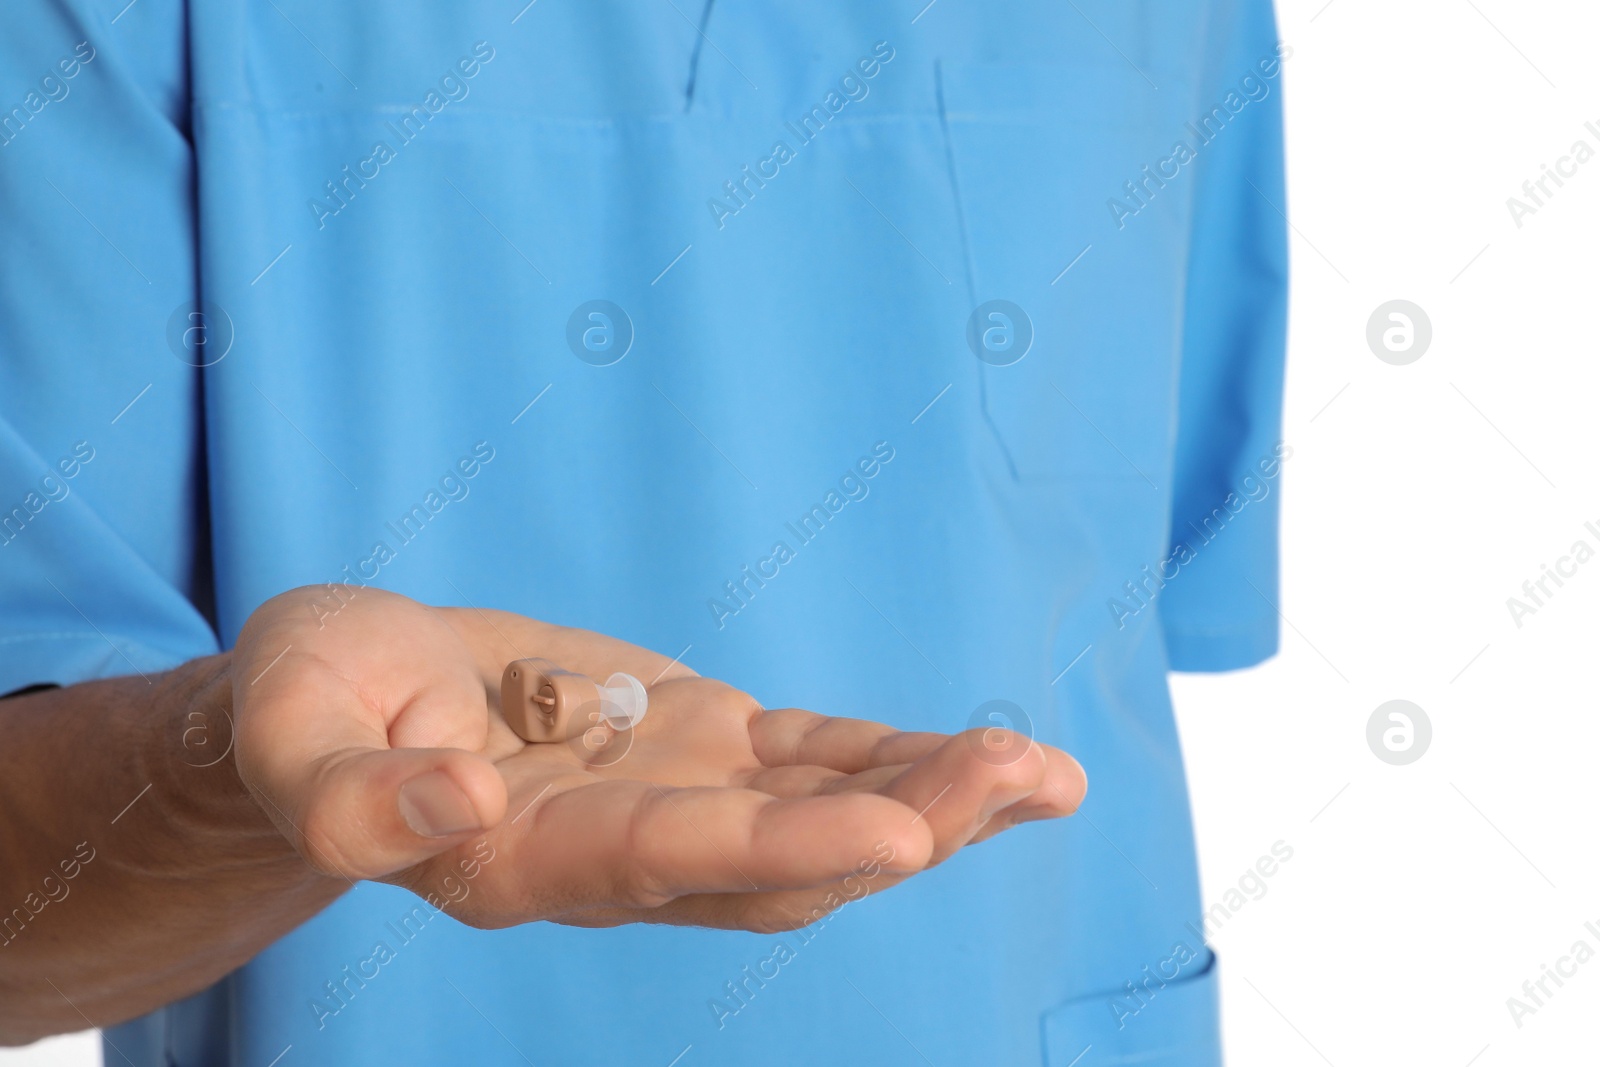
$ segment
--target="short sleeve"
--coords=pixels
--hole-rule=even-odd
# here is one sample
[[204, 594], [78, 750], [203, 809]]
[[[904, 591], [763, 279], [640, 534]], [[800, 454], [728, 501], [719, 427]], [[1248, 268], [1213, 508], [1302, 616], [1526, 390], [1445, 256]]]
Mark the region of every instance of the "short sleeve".
[[1213, 5], [1196, 100], [1197, 127], [1208, 137], [1194, 161], [1194, 215], [1186, 295], [1171, 531], [1173, 551], [1159, 608], [1171, 668], [1182, 671], [1222, 671], [1254, 665], [1276, 653], [1278, 641], [1278, 531], [1283, 462], [1289, 451], [1281, 436], [1287, 293], [1287, 239], [1282, 112], [1284, 62], [1290, 50], [1279, 45], [1271, 3], [1266, 0], [1221, 0]]
[[169, 319], [196, 296], [193, 162], [188, 135], [182, 0], [148, 0], [116, 16], [117, 6], [60, 1], [6, 6], [0, 14], [0, 332], [0, 695], [35, 684], [68, 684], [104, 676], [154, 672], [218, 648], [206, 611], [209, 568], [206, 545], [201, 372], [168, 346]]

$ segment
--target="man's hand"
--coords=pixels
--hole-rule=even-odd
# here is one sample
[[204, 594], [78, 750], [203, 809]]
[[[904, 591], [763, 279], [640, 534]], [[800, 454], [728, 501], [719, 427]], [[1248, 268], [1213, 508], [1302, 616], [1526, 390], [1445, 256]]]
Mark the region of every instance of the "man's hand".
[[[484, 928], [544, 919], [585, 926], [654, 922], [774, 931], [812, 922], [840, 901], [890, 885], [944, 858], [960, 847], [1026, 820], [1071, 814], [1085, 794], [1084, 773], [1067, 754], [994, 730], [958, 735], [898, 732], [881, 725], [791, 709], [764, 711], [749, 696], [641, 648], [587, 631], [556, 627], [509, 613], [431, 607], [374, 589], [305, 587], [269, 600], [248, 620], [233, 654], [233, 682], [238, 772], [268, 815], [313, 868], [331, 877], [382, 879], [437, 898], [469, 868], [476, 876], [470, 893], [446, 905], [456, 918]], [[499, 681], [506, 662], [535, 655], [598, 679], [623, 670], [649, 685], [650, 712], [634, 731], [581, 730], [567, 743], [526, 744], [499, 715]]]
[[[958, 848], [1021, 821], [1069, 814], [1084, 795], [1083, 773], [1067, 755], [1002, 730], [920, 735], [794, 709], [762, 711], [749, 696], [627, 643], [506, 613], [430, 607], [374, 589], [307, 587], [275, 597], [249, 618], [233, 652], [194, 660], [164, 674], [106, 679], [8, 698], [0, 715], [0, 749], [12, 756], [0, 787], [0, 900], [23, 904], [0, 937], [0, 1045], [126, 1020], [205, 988], [326, 907], [360, 877], [404, 885], [473, 926], [498, 927], [541, 919], [586, 926], [654, 921], [767, 931], [794, 927], [942, 860]], [[622, 670], [650, 685], [648, 715], [634, 731], [587, 730], [565, 743], [525, 744], [500, 718], [498, 684], [507, 661], [536, 656], [599, 679]]]

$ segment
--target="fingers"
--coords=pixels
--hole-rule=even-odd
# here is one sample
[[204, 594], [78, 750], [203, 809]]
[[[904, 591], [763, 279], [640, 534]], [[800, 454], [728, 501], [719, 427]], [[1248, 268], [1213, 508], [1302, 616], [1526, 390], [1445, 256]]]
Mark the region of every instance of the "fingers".
[[1006, 730], [1007, 740], [998, 739], [994, 730], [971, 730], [954, 736], [904, 771], [881, 791], [915, 810], [934, 835], [935, 845], [931, 863], [938, 863], [974, 838], [989, 819], [1015, 804], [1032, 799], [1044, 783], [1048, 764], [1043, 747]]
[[900, 732], [884, 724], [864, 720], [829, 717], [805, 710], [789, 708], [767, 711], [751, 723], [750, 740], [759, 761], [769, 767], [797, 764], [821, 766], [846, 773], [852, 773], [883, 765], [914, 762], [940, 746], [949, 734]]
[[[1073, 814], [1086, 792], [1086, 778], [1080, 765], [1069, 754], [1006, 730], [978, 729], [956, 736], [934, 733], [901, 733], [879, 723], [823, 716], [799, 709], [779, 709], [764, 713], [751, 722], [751, 744], [765, 768], [750, 777], [746, 785], [784, 797], [871, 790], [894, 796], [918, 809], [935, 799], [925, 788], [929, 779], [944, 776], [942, 785], [951, 785], [959, 811], [982, 820], [964, 828], [956, 817], [942, 813], [935, 828], [943, 849], [957, 838], [962, 843], [982, 840], [1018, 823]], [[961, 803], [977, 798], [977, 811]]]
[[885, 865], [897, 859], [889, 845], [880, 841], [873, 853], [860, 859], [851, 873], [829, 884], [803, 889], [756, 892], [690, 894], [649, 909], [610, 907], [579, 909], [550, 917], [554, 921], [578, 927], [606, 927], [639, 922], [747, 931], [764, 934], [783, 933], [818, 924], [845, 906], [905, 881], [911, 874], [893, 872]]
[[822, 886], [850, 874], [864, 858], [887, 852], [882, 868], [903, 874], [920, 869], [933, 850], [933, 837], [902, 804], [875, 794], [782, 800], [753, 790], [708, 787], [666, 788], [644, 782], [614, 781], [585, 786], [547, 799], [535, 809], [526, 838], [506, 834], [516, 849], [537, 860], [537, 875], [527, 883], [528, 900], [518, 902], [530, 912], [547, 915], [598, 907], [655, 908], [682, 896], [700, 893], [743, 893]]
[[[860, 862], [851, 874], [829, 885], [801, 890], [781, 890], [759, 893], [699, 894], [682, 897], [646, 914], [634, 913], [624, 920], [742, 930], [765, 934], [789, 932], [821, 922], [846, 905], [904, 882], [910, 875], [889, 872], [875, 865], [876, 856]], [[598, 917], [578, 915], [560, 921], [581, 925]]]
[[817, 766], [790, 766], [760, 769], [741, 784], [780, 797], [797, 797], [857, 792], [880, 792], [906, 770], [909, 764], [896, 764], [873, 768], [852, 775]]
[[[589, 906], [550, 916], [551, 920], [579, 927], [606, 927], [639, 922], [744, 930], [766, 934], [787, 932], [820, 923], [844, 906], [903, 882], [911, 875], [887, 841], [879, 841], [848, 875], [830, 883], [809, 888], [691, 893], [652, 907]], [[1039, 786], [1025, 798], [994, 813], [967, 837], [966, 844], [984, 840], [1018, 823], [1070, 814], [1080, 804], [1084, 790], [1083, 771], [1069, 755], [1051, 747], [1034, 745], [1044, 758], [1045, 768]], [[907, 791], [925, 790], [925, 784], [904, 765], [880, 767], [849, 775], [818, 767], [783, 767], [764, 770], [752, 781], [755, 787], [785, 796], [894, 787]], [[934, 797], [931, 805], [915, 821], [944, 830], [947, 839], [938, 846], [947, 852], [956, 847], [955, 840], [971, 828], [950, 809], [934, 814], [951, 799], [948, 791]], [[934, 767], [945, 770], [958, 761], [951, 751], [940, 752]], [[1016, 738], [998, 750], [1025, 753], [1025, 739]], [[948, 740], [968, 742], [965, 736]]]
[[[667, 789], [641, 782], [606, 782], [542, 802], [529, 850], [552, 870], [608, 872], [605, 877], [579, 887], [542, 887], [537, 899], [517, 902], [518, 907], [572, 925], [601, 926], [638, 921], [761, 931], [787, 930], [812, 923], [853, 899], [891, 886], [959, 848], [1022, 820], [1066, 814], [1082, 797], [1082, 772], [1068, 755], [1016, 735], [997, 739], [992, 731], [948, 737], [915, 765], [886, 765], [850, 775], [811, 765], [768, 768], [751, 777], [754, 790], [701, 788]], [[845, 802], [890, 799], [888, 807], [852, 806]]]
[[[966, 843], [977, 843], [1021, 823], [1072, 815], [1081, 803], [1086, 790], [1086, 779], [1082, 768], [1070, 755], [1052, 747], [1034, 744], [1045, 760], [1045, 771], [1038, 786], [1031, 793], [991, 815]], [[908, 763], [874, 767], [851, 775], [816, 766], [788, 766], [765, 768], [749, 777], [743, 784], [779, 797], [796, 797], [868, 791], [886, 793], [912, 767]], [[1026, 751], [1013, 740], [1005, 743], [1006, 749], [1020, 756]], [[985, 731], [991, 744], [996, 743], [992, 733]], [[982, 752], [993, 757], [993, 750], [986, 747]]]
[[997, 813], [973, 838], [974, 842], [981, 841], [1013, 826], [1026, 822], [1073, 815], [1081, 805], [1088, 789], [1086, 775], [1080, 764], [1067, 753], [1049, 746], [1037, 746], [1043, 751], [1046, 761], [1045, 773], [1040, 786], [1031, 796]]

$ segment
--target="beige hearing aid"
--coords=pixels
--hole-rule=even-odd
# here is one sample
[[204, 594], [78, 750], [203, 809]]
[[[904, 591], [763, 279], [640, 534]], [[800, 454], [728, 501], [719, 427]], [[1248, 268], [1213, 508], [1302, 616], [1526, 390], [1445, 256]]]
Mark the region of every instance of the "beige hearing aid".
[[571, 733], [603, 723], [619, 731], [637, 726], [648, 709], [648, 696], [641, 681], [621, 671], [611, 675], [603, 687], [587, 676], [566, 670], [548, 660], [531, 658], [512, 661], [504, 670], [501, 685], [501, 711], [507, 723], [524, 740], [535, 743], [566, 741]]

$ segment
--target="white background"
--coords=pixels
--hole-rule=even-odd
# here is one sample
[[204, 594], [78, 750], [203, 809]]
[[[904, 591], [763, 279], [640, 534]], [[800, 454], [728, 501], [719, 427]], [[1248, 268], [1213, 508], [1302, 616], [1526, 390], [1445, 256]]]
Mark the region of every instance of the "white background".
[[[1600, 151], [1600, 63], [1600, 13], [1591, 4], [1520, 4], [1505, 0], [1290, 0], [1280, 3], [1281, 36], [1295, 51], [1286, 65], [1294, 283], [1285, 439], [1296, 449], [1284, 472], [1284, 647], [1278, 659], [1253, 672], [1174, 680], [1192, 782], [1208, 903], [1219, 901], [1279, 839], [1295, 853], [1213, 936], [1222, 960], [1225, 1036], [1233, 1067], [1424, 1064], [1453, 1067], [1594, 1062], [1600, 1003], [1600, 958], [1588, 963], [1517, 1027], [1505, 1002], [1581, 939], [1600, 952], [1600, 873], [1593, 784], [1600, 759], [1594, 669], [1600, 558], [1585, 566], [1517, 629], [1505, 601], [1582, 538], [1600, 550], [1600, 485], [1596, 431], [1600, 158], [1592, 160], [1517, 228], [1505, 202], [1581, 138]], [[1400, 768], [1380, 762], [1366, 746], [1366, 720], [1382, 701], [1411, 699], [1431, 717], [1434, 740], [1421, 760]], [[1407, 367], [1381, 363], [1365, 345], [1366, 321], [1379, 304], [1398, 297], [1421, 305], [1433, 322], [1432, 347]], [[99, 1064], [98, 1039], [80, 1034], [0, 1053], [0, 1066]]]
[[[1600, 887], [1595, 791], [1600, 732], [1595, 715], [1600, 558], [1588, 563], [1517, 629], [1505, 601], [1582, 538], [1600, 550], [1600, 486], [1596, 429], [1600, 157], [1588, 163], [1517, 229], [1505, 201], [1582, 138], [1600, 153], [1600, 87], [1595, 59], [1600, 17], [1593, 4], [1520, 4], [1501, 0], [1292, 0], [1280, 4], [1281, 35], [1296, 51], [1286, 67], [1294, 285], [1285, 437], [1297, 450], [1285, 469], [1283, 654], [1261, 669], [1224, 677], [1177, 677], [1174, 685], [1193, 786], [1206, 896], [1216, 902], [1278, 838], [1296, 850], [1267, 888], [1218, 931], [1228, 1057], [1235, 1066], [1594, 1064], [1600, 1028], [1600, 957], [1588, 963], [1518, 1028], [1505, 1002], [1582, 938], [1599, 953]], [[1419, 303], [1433, 320], [1432, 348], [1408, 367], [1380, 363], [1365, 345], [1365, 323], [1376, 306], [1397, 297]], [[1364, 726], [1377, 705], [1398, 697], [1418, 703], [1432, 720], [1433, 744], [1418, 762], [1396, 768], [1368, 750]]]

